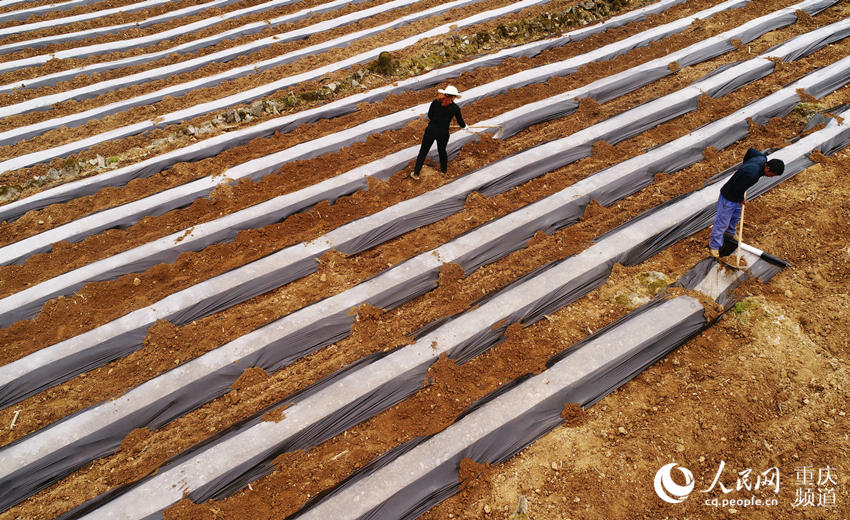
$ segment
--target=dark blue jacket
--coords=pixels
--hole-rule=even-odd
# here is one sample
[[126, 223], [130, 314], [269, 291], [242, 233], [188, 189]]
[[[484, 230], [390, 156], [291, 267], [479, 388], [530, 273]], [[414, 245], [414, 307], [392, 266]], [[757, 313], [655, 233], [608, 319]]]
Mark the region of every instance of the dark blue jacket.
[[764, 174], [764, 170], [767, 159], [766, 155], [760, 151], [751, 147], [746, 153], [742, 165], [729, 179], [720, 190], [721, 195], [730, 201], [739, 203], [744, 201], [745, 192], [759, 180]]

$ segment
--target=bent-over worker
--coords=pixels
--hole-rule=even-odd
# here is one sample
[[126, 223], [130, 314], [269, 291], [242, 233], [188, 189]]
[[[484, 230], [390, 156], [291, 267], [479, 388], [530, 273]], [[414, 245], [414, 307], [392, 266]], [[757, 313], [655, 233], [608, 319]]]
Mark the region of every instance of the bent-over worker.
[[742, 205], [746, 203], [745, 196], [748, 189], [755, 184], [763, 176], [772, 177], [780, 175], [784, 172], [784, 162], [778, 159], [767, 160], [767, 156], [762, 152], [751, 147], [746, 153], [742, 165], [728, 180], [721, 188], [717, 204], [716, 218], [711, 233], [709, 245], [710, 253], [715, 258], [719, 257], [719, 250], [723, 243], [724, 233], [728, 232], [735, 235], [735, 239], [739, 240], [736, 228], [740, 219]]
[[462, 98], [456, 87], [450, 85], [443, 89], [438, 89], [439, 96], [431, 103], [428, 113], [429, 122], [424, 134], [420, 150], [411, 177], [418, 180], [425, 159], [434, 141], [437, 142], [441, 173], [446, 173], [448, 160], [446, 148], [449, 138], [449, 124], [454, 117], [461, 128], [465, 128], [466, 124], [463, 120], [460, 109], [453, 100]]

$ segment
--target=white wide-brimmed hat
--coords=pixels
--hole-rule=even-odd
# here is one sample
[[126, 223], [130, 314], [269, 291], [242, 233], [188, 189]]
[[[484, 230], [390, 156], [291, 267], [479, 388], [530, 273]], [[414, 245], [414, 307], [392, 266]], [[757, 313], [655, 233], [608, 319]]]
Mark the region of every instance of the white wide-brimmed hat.
[[460, 99], [461, 97], [456, 87], [452, 85], [448, 85], [445, 89], [438, 89], [438, 92], [442, 94], [452, 96], [457, 98]]

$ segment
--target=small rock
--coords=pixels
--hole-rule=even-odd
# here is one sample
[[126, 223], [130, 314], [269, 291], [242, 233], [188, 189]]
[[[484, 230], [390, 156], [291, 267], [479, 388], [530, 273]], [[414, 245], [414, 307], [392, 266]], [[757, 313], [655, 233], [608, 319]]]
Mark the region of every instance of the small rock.
[[136, 277], [135, 277], [133, 281], [133, 285], [135, 286], [139, 286], [141, 283], [141, 282], [140, 278]]
[[225, 113], [225, 122], [230, 123], [237, 123], [241, 122], [241, 118], [237, 110], [231, 110]]
[[732, 514], [733, 514], [737, 513], [737, 509], [733, 508], [731, 508], [727, 511]]
[[60, 170], [60, 174], [64, 176], [76, 176], [80, 171], [80, 167], [78, 163], [74, 162], [67, 165]]
[[323, 272], [320, 276], [320, 281], [325, 282], [327, 279], [326, 273], [325, 275]]
[[38, 224], [41, 225], [42, 225], [46, 222], [43, 220], [38, 220]]
[[788, 298], [792, 298], [793, 296], [793, 295], [792, 291], [786, 289], [784, 292], [785, 296]]
[[20, 190], [16, 188], [11, 186], [5, 187], [0, 187], [0, 201], [5, 201], [10, 199], [18, 194]]
[[618, 431], [621, 435], [625, 435], [627, 434], [627, 430], [623, 427], [621, 425], [618, 429]]
[[484, 508], [483, 507], [485, 513], [488, 514], [491, 512], [491, 507], [489, 505], [485, 505]]
[[252, 104], [250, 110], [250, 114], [255, 117], [260, 117], [262, 116], [264, 111], [263, 108], [263, 101], [259, 101]]
[[558, 467], [557, 463], [553, 461], [551, 464], [551, 468], [554, 470], [557, 470], [558, 468]]

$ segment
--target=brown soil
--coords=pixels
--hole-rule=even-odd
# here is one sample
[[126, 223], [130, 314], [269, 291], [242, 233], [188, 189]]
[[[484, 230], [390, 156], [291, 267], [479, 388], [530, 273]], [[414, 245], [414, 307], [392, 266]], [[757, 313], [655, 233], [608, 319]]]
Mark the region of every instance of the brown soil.
[[[91, 212], [131, 201], [163, 189], [187, 182], [199, 176], [221, 171], [234, 164], [255, 157], [347, 127], [396, 110], [400, 106], [406, 106], [427, 101], [429, 93], [394, 96], [383, 103], [369, 105], [356, 114], [300, 128], [297, 135], [289, 134], [268, 139], [257, 139], [250, 145], [221, 154], [216, 158], [192, 164], [182, 164], [150, 179], [136, 179], [124, 190], [107, 189], [99, 194], [83, 198], [68, 204], [52, 206], [44, 210], [30, 213], [16, 223], [0, 225], [6, 240], [15, 240], [69, 221]], [[567, 90], [603, 76], [613, 70], [621, 70], [641, 61], [665, 54], [671, 49], [689, 43], [694, 34], [670, 38], [611, 62], [610, 66], [580, 72], [564, 79], [554, 79], [544, 86], [529, 87], [520, 91], [521, 95], [501, 96], [489, 104], [490, 110], [484, 111], [485, 107], [476, 105], [476, 116], [485, 117], [520, 104], [519, 99], [541, 98], [561, 90]], [[521, 70], [529, 64], [524, 60], [512, 60], [509, 64], [460, 77], [458, 82], [470, 86]], [[599, 40], [583, 42], [587, 47], [573, 46], [555, 51], [552, 55], [534, 63], [541, 64], [568, 57], [593, 44], [602, 45], [625, 35], [604, 33]], [[346, 166], [352, 161], [364, 162], [375, 158], [368, 145], [353, 147], [350, 154], [338, 156], [332, 165], [344, 160]], [[391, 133], [389, 141], [381, 144], [397, 149], [416, 139], [417, 125], [412, 125], [414, 130], [406, 140], [401, 140], [397, 133]], [[266, 198], [280, 193], [279, 189], [269, 189], [266, 185], [256, 193], [266, 194]], [[246, 205], [258, 200], [248, 194], [235, 197]], [[340, 167], [319, 178], [312, 176], [308, 182], [316, 182], [325, 176], [339, 173]], [[119, 242], [128, 246], [131, 242], [124, 236]], [[101, 150], [107, 156], [116, 150]], [[822, 16], [842, 16], [840, 12]], [[101, 251], [106, 249], [101, 245], [94, 249]], [[23, 182], [9, 178], [10, 183]], [[683, 85], [677, 79], [673, 85]], [[284, 169], [288, 179], [292, 174]], [[755, 47], [749, 46], [750, 51], [755, 52]], [[222, 210], [216, 207], [215, 215]], [[295, 186], [302, 185], [296, 181]]]
[[[111, 189], [102, 194], [69, 204], [53, 206], [42, 211], [29, 213], [23, 221], [13, 227], [5, 223], [3, 235], [5, 240], [15, 240], [34, 232], [69, 221], [96, 210], [124, 203], [200, 176], [223, 171], [234, 164], [334, 132], [395, 111], [401, 106], [410, 106], [427, 101], [433, 94], [428, 92], [423, 94], [409, 93], [391, 97], [383, 102], [361, 105], [359, 112], [345, 117], [300, 127], [298, 132], [265, 139], [257, 139], [248, 145], [231, 150], [215, 158], [202, 161], [199, 168], [182, 165], [150, 179], [138, 179], [132, 182], [129, 189], [117, 192]], [[486, 68], [461, 76], [458, 81], [467, 86], [473, 86], [520, 71], [529, 66], [537, 66], [568, 58], [592, 48], [621, 39], [649, 27], [647, 22], [594, 36], [576, 44], [561, 48], [531, 60], [512, 60], [497, 67]], [[652, 53], [644, 56], [637, 51], [630, 53], [628, 60], [620, 59], [618, 67], [627, 68], [639, 60], [643, 61], [668, 52], [665, 47], [654, 45]], [[145, 138], [141, 136], [109, 144], [112, 148], [99, 150], [106, 156], [142, 143]], [[38, 167], [3, 174], [5, 182], [11, 185], [24, 183]], [[605, 75], [605, 71], [597, 71], [587, 77], [569, 76], [579, 85]], [[370, 74], [369, 79], [377, 80], [369, 86], [379, 86], [392, 82], [393, 78], [381, 78]], [[191, 140], [181, 137], [178, 131], [173, 147], [189, 144]], [[521, 105], [516, 99], [506, 99], [509, 107]], [[679, 42], [665, 41], [666, 45], [685, 44], [690, 39]], [[174, 136], [166, 131], [159, 131], [152, 134]], [[208, 119], [198, 119], [194, 123], [199, 126]], [[159, 147], [158, 152], [164, 152], [172, 149]], [[231, 129], [229, 125], [218, 133]], [[355, 159], [358, 154], [351, 154], [350, 158]], [[305, 87], [302, 91], [309, 91], [311, 87]], [[299, 107], [299, 109], [308, 108], [313, 105]], [[365, 153], [370, 159], [373, 154]]]
[[[747, 205], [748, 241], [793, 263], [768, 284], [748, 283], [740, 291], [745, 303], [720, 318], [717, 324], [585, 412], [574, 403], [563, 408], [564, 424], [498, 468], [465, 459], [460, 468], [461, 493], [426, 513], [423, 518], [505, 518], [515, 510], [519, 494], [528, 497], [531, 519], [713, 517], [740, 514], [755, 518], [846, 516], [850, 488], [845, 466], [848, 341], [841, 325], [850, 317], [846, 231], [850, 218], [850, 188], [845, 181], [850, 155], [846, 150], [834, 158], [816, 157], [819, 163]], [[591, 203], [580, 222], [547, 236], [539, 232], [519, 251], [468, 274], [452, 263], [442, 266], [437, 289], [392, 310], [360, 306], [350, 336], [271, 375], [258, 368], [246, 370], [229, 393], [155, 431], [140, 428], [127, 435], [116, 454], [96, 460], [0, 515], [0, 520], [53, 518], [110, 489], [153, 473], [168, 458], [367, 355], [410, 343], [410, 334], [430, 322], [469, 309], [483, 295], [490, 294], [543, 264], [581, 252], [594, 237], [675, 196], [698, 188], [714, 173], [738, 162], [744, 147], [779, 147], [801, 130], [803, 122], [793, 114], [763, 127], [753, 125], [745, 142], [723, 150], [705, 149], [705, 160], [674, 175], [657, 175], [654, 183], [607, 208]], [[462, 212], [349, 258], [333, 251], [323, 256], [316, 273], [234, 307], [180, 327], [162, 321], [151, 327], [142, 350], [0, 411], [0, 425], [10, 424], [15, 411], [21, 410], [15, 429], [0, 429], [0, 446], [116, 394], [316, 300], [339, 292], [403, 260], [559, 190], [604, 167], [682, 135], [786, 84], [816, 67], [850, 54], [841, 42], [719, 100], [701, 99], [699, 110], [616, 145], [595, 143], [592, 156], [489, 199], [473, 192]], [[281, 518], [295, 512], [313, 496], [333, 486], [377, 456], [410, 439], [444, 430], [475, 400], [524, 374], [544, 371], [546, 359], [630, 311], [621, 296], [643, 290], [641, 274], [654, 270], [673, 280], [706, 255], [706, 230], [633, 267], [616, 266], [605, 285], [529, 327], [510, 326], [505, 341], [462, 366], [443, 356], [431, 368], [421, 390], [390, 409], [309, 450], [280, 455], [274, 472], [227, 499], [198, 505], [184, 499], [166, 512], [166, 518]], [[575, 115], [533, 127], [502, 143], [486, 138], [454, 158], [447, 178], [426, 167], [419, 183], [396, 176], [388, 183], [370, 182], [370, 189], [294, 216], [277, 225], [242, 233], [233, 245], [214, 246], [117, 281], [89, 285], [71, 298], [51, 301], [37, 320], [1, 330], [3, 363], [150, 302], [174, 290], [415, 195], [504, 156], [576, 130], [694, 81], [715, 67], [767, 48], [799, 29], [798, 23], [707, 64], [682, 69], [673, 77], [604, 105], [584, 101]], [[667, 505], [654, 496], [651, 481], [658, 468], [673, 460], [693, 470], [699, 485], [708, 486], [721, 459], [727, 464], [724, 483], [733, 486], [737, 471], [777, 466], [783, 473], [779, 509], [715, 510], [694, 497], [680, 505]], [[794, 510], [794, 471], [801, 465], [838, 468], [837, 508]], [[339, 170], [417, 141], [423, 125], [416, 122], [404, 130], [369, 139], [363, 146], [283, 169], [287, 175], [335, 160]], [[263, 191], [246, 183], [218, 191], [203, 207], [207, 218], [242, 207], [232, 202]], [[182, 229], [197, 222], [171, 216], [145, 219], [151, 237]], [[504, 106], [509, 96], [481, 102], [464, 109], [468, 121], [480, 120]], [[567, 79], [521, 91], [531, 100], [576, 86]], [[257, 185], [281, 193], [319, 180], [305, 175], [288, 187], [275, 174]], [[831, 16], [847, 16], [847, 2], [803, 24], [820, 24]], [[847, 86], [820, 102], [827, 106], [850, 101]], [[3, 290], [24, 273], [3, 269]], [[640, 54], [613, 63], [612, 73]], [[281, 420], [286, 410], [278, 410], [263, 420]], [[61, 247], [44, 258], [60, 258]], [[456, 82], [462, 90], [476, 83]], [[406, 103], [422, 102], [411, 94]]]
[[[341, 55], [342, 50], [335, 50], [313, 59], [303, 60], [265, 72], [265, 76], [258, 76], [192, 92], [191, 99], [181, 97], [169, 101], [165, 100], [152, 106], [136, 108], [119, 116], [112, 116], [91, 124], [72, 129], [60, 129], [17, 145], [11, 150], [4, 152], [4, 148], [0, 148], [0, 158], [8, 153], [19, 154], [24, 150], [33, 151], [52, 146], [126, 124], [130, 119], [145, 120], [182, 107], [185, 102], [200, 102], [213, 100], [228, 94], [244, 90], [246, 85], [236, 85], [240, 81], [254, 80], [250, 86], [274, 80], [287, 75], [305, 71], [325, 63], [342, 59], [350, 54]], [[493, 32], [505, 24], [517, 20], [530, 19], [565, 5], [571, 5], [571, 2], [557, 2], [534, 8], [529, 8], [519, 13], [463, 30], [463, 34], [473, 35], [482, 32]], [[92, 158], [97, 153], [104, 156], [110, 156], [138, 146], [148, 139], [144, 135], [134, 137], [92, 148], [85, 155]], [[687, 12], [699, 5], [710, 5], [710, 2], [704, 1], [689, 3], [690, 9], [680, 6], [672, 8], [669, 12], [649, 17], [652, 25], [683, 16], [682, 11]], [[397, 36], [395, 32], [389, 31], [376, 37], [363, 40], [354, 44], [358, 48], [357, 52], [384, 44], [409, 33]], [[446, 40], [445, 36], [426, 40], [405, 51], [405, 55], [426, 53]], [[627, 36], [633, 28], [646, 29], [648, 21], [641, 24], [633, 24], [607, 33], [607, 43]], [[271, 99], [284, 98], [291, 92], [310, 92], [316, 90], [317, 82], [309, 82], [294, 89], [289, 89], [267, 97]], [[369, 78], [368, 87], [394, 82], [396, 78]], [[39, 165], [25, 170], [27, 178], [34, 174], [43, 174], [47, 169], [47, 165]], [[334, 80], [357, 71], [361, 68], [355, 67], [350, 70], [331, 75]], [[570, 49], [589, 48], [586, 40], [569, 46]], [[203, 116], [193, 121], [189, 122], [197, 126], [209, 120], [209, 116]], [[103, 104], [96, 99], [84, 101], [86, 107]], [[45, 112], [25, 115], [21, 117], [47, 117]], [[480, 8], [492, 8], [499, 5], [485, 2]], [[53, 167], [61, 168], [63, 161], [54, 161]], [[192, 74], [191, 80], [203, 74], [199, 70]], [[115, 93], [107, 94], [110, 102], [114, 100]], [[276, 56], [279, 52], [263, 51], [269, 53], [269, 57]], [[758, 16], [760, 12], [741, 16]], [[161, 130], [152, 134], [161, 135], [165, 131]], [[158, 148], [157, 154], [168, 150]], [[173, 135], [174, 128], [165, 130]], [[513, 45], [509, 40], [501, 45]], [[27, 124], [32, 121], [23, 121], [19, 124]], [[15, 118], [5, 118], [5, 123]], [[72, 111], [83, 110], [79, 106]], [[299, 45], [298, 41], [288, 45]], [[417, 24], [427, 23], [427, 19]], [[9, 184], [16, 184], [10, 179]], [[232, 61], [225, 66], [236, 63]], [[323, 60], [320, 64], [316, 59]]]
[[[243, 183], [232, 190], [226, 189], [226, 195], [200, 201], [187, 210], [172, 212], [161, 218], [147, 219], [126, 231], [114, 230], [73, 245], [60, 243], [51, 255], [38, 255], [22, 267], [9, 267], [3, 292], [30, 284], [59, 271], [73, 268], [155, 238], [154, 232], [162, 236], [174, 229], [184, 228], [310, 184], [338, 173], [343, 169], [330, 165], [360, 163], [376, 158], [375, 150], [387, 146], [397, 149], [415, 142], [421, 125], [414, 123], [406, 130], [388, 134], [377, 147], [368, 142], [318, 160], [294, 163], [291, 168], [286, 166], [280, 176], [268, 176], [260, 183]], [[252, 145], [221, 154], [215, 159], [192, 164], [182, 164], [154, 178], [133, 180], [126, 190], [107, 189], [98, 194], [29, 214], [16, 222], [0, 225], [9, 242], [66, 222], [92, 211], [135, 199], [150, 193], [150, 189], [160, 189], [185, 182], [198, 175], [219, 171], [238, 162], [336, 130], [350, 119], [357, 123], [372, 115], [378, 115], [390, 111], [399, 103], [409, 104], [426, 102], [429, 93], [398, 96], [354, 115], [313, 125], [316, 132], [306, 130], [270, 139], [258, 139]], [[600, 70], [570, 76], [562, 81], [554, 80], [545, 86], [532, 86], [522, 90], [522, 99], [547, 97], [555, 89], [566, 90], [602, 76], [607, 72]], [[473, 117], [488, 117], [516, 104], [517, 96], [507, 95], [488, 103], [475, 104]], [[671, 44], [667, 40], [649, 48], [650, 56], [640, 55], [646, 51], [636, 51], [616, 61], [617, 69], [628, 66], [629, 60], [648, 59], [666, 51], [663, 47]], [[676, 89], [687, 83], [679, 78], [660, 81], [657, 94]], [[709, 64], [689, 72], [688, 79], [695, 78], [715, 64]], [[517, 63], [504, 73], [517, 71]]]
[[[162, 50], [251, 23], [270, 19], [323, 3], [322, 0], [304, 0], [284, 7], [272, 9], [253, 15], [247, 15], [178, 37], [156, 45], [73, 61], [69, 60], [53, 60], [40, 66], [21, 69], [0, 75], [0, 84], [6, 84], [102, 61], [109, 61]], [[0, 56], [0, 61], [9, 61], [53, 53], [64, 50], [152, 35], [213, 17], [223, 15], [256, 5], [264, 3], [266, 0], [243, 0], [221, 7], [206, 8], [198, 15], [180, 18], [169, 22], [159, 23], [143, 28], [135, 28], [90, 38], [54, 44], [36, 48], [27, 48]], [[44, 37], [71, 32], [68, 25], [25, 34], [27, 38]], [[13, 43], [5, 38], [0, 44]], [[14, 38], [23, 38], [25, 35], [15, 35]]]
[[[495, 8], [508, 2], [491, 0], [477, 3], [411, 23], [401, 28], [384, 31], [379, 35], [353, 42], [348, 46], [308, 57], [296, 62], [204, 89], [200, 89], [176, 98], [169, 97], [145, 110], [131, 109], [121, 117], [110, 116], [92, 123], [101, 132], [139, 120], [146, 120], [184, 107], [187, 103], [198, 104], [204, 96], [213, 99], [237, 93], [246, 89], [246, 85], [256, 86], [338, 61], [381, 45], [381, 42], [394, 41], [440, 26], [451, 20], [459, 20], [482, 10]], [[0, 129], [5, 130], [35, 123], [130, 98], [235, 68], [252, 64], [361, 30], [382, 25], [398, 18], [440, 5], [435, 0], [422, 0], [406, 7], [388, 10], [355, 23], [311, 34], [309, 38], [293, 42], [277, 43], [258, 51], [243, 54], [225, 62], [215, 62], [200, 69], [111, 91], [89, 100], [60, 102], [52, 106], [50, 110], [8, 117], [0, 121]], [[346, 14], [364, 10], [367, 6], [359, 3], [341, 9], [318, 14], [291, 24], [270, 28], [265, 31], [226, 41], [193, 53], [180, 54], [163, 60], [103, 72], [96, 75], [82, 75], [56, 85], [16, 91], [10, 94], [0, 95], [0, 105], [8, 105], [43, 96], [86, 86], [95, 83], [172, 64], [291, 30], [312, 25], [320, 21], [331, 20]], [[380, 5], [390, 0], [375, 2]]]
[[[200, 253], [184, 253], [175, 264], [155, 266], [139, 276], [142, 284], [134, 284], [135, 275], [129, 274], [114, 281], [89, 284], [80, 291], [76, 297], [50, 300], [35, 319], [18, 323], [1, 331], [4, 347], [1, 355], [8, 361], [116, 318], [132, 310], [161, 299], [165, 295], [299, 241], [312, 239], [341, 224], [373, 212], [409, 197], [407, 190], [391, 193], [386, 189], [377, 189], [367, 192], [359, 192], [329, 207], [322, 205], [309, 212], [294, 215], [283, 222], [258, 230], [242, 232], [236, 240], [228, 244], [212, 246]], [[764, 80], [756, 82], [720, 100], [703, 99], [699, 110], [619, 145], [620, 150], [631, 144], [630, 153], [607, 153], [605, 166], [637, 154], [658, 142], [663, 142], [679, 136], [704, 123], [732, 112], [757, 96], [762, 96], [817, 66], [818, 60], [830, 60], [845, 50], [839, 44], [785, 67]], [[660, 87], [652, 86], [601, 107], [584, 104], [576, 114], [542, 128], [520, 134], [511, 147], [496, 152], [493, 140], [486, 139], [464, 151], [466, 158], [459, 162], [465, 169], [452, 174], [461, 174], [485, 163], [556, 136], [565, 135], [621, 110], [637, 97], [641, 103], [658, 95]], [[113, 296], [129, 291], [134, 296], [105, 308], [102, 303]], [[401, 185], [418, 193], [438, 184], [419, 183]], [[9, 266], [3, 271], [15, 273], [10, 279], [21, 281], [21, 269], [17, 266]], [[71, 317], [78, 326], [70, 328], [61, 325]], [[192, 206], [209, 206], [209, 200], [203, 199]], [[170, 233], [181, 228], [159, 225]], [[597, 155], [610, 150], [597, 147]], [[531, 143], [524, 137], [534, 133]], [[441, 178], [438, 183], [448, 182], [448, 178]], [[36, 272], [45, 273], [46, 269], [40, 268]], [[584, 175], [596, 170], [584, 171]]]
[[[80, 486], [80, 481], [104, 482], [106, 472], [112, 475], [118, 474], [135, 479], [147, 473], [171, 454], [203, 438], [206, 430], [198, 427], [196, 421], [215, 419], [215, 428], [220, 429], [245, 416], [246, 412], [240, 411], [243, 404], [247, 410], [255, 410], [285, 397], [298, 388], [294, 375], [307, 373], [304, 367], [331, 361], [331, 365], [311, 375], [315, 377], [333, 370], [366, 354], [362, 348], [365, 337], [385, 338], [374, 345], [381, 350], [405, 343], [404, 336], [431, 320], [444, 315], [450, 315], [467, 308], [470, 302], [485, 292], [489, 293], [500, 286], [500, 278], [509, 281], [547, 260], [567, 256], [581, 249], [581, 243], [576, 243], [576, 236], [582, 235], [582, 226], [589, 226], [592, 220], [603, 220], [594, 223], [592, 236], [605, 229], [609, 229], [635, 213], [631, 210], [624, 214], [623, 209], [637, 203], [630, 198], [620, 204], [620, 208], [597, 208], [596, 215], [578, 225], [564, 230], [550, 237], [539, 235], [530, 242], [528, 249], [462, 279], [462, 272], [457, 268], [442, 272], [439, 291], [420, 301], [416, 301], [388, 314], [386, 318], [380, 319], [374, 309], [368, 312], [366, 319], [358, 320], [351, 337], [341, 343], [272, 376], [252, 392], [258, 397], [249, 397], [241, 385], [238, 395], [234, 392], [189, 415], [158, 432], [147, 449], [145, 458], [128, 461], [126, 456], [117, 455], [94, 468], [82, 472], [79, 476], [56, 488], [50, 495], [67, 494], [67, 486], [72, 486], [79, 493], [84, 493]], [[443, 393], [429, 386], [429, 393], [421, 396], [420, 407], [434, 405], [434, 395], [458, 395], [458, 401], [438, 420], [435, 416], [422, 423], [422, 413], [404, 410], [404, 416], [418, 424], [427, 424], [429, 429], [424, 432], [411, 426], [410, 437], [398, 437], [400, 429], [392, 428], [388, 434], [398, 442], [424, 434], [436, 432], [451, 423], [453, 418], [474, 400], [535, 366], [527, 359], [529, 343], [549, 345], [545, 348], [540, 348], [536, 371], [542, 370], [546, 359], [582, 337], [586, 330], [593, 330], [619, 317], [629, 310], [615, 303], [616, 296], [633, 285], [637, 273], [647, 270], [661, 270], [672, 279], [680, 275], [688, 267], [687, 259], [674, 256], [682, 253], [675, 251], [662, 254], [663, 258], [655, 260], [659, 265], [643, 265], [632, 268], [617, 268], [606, 286], [587, 297], [584, 304], [577, 303], [569, 307], [570, 322], [561, 324], [560, 336], [548, 336], [553, 325], [563, 319], [557, 315], [545, 321], [546, 334], [539, 329], [545, 325], [538, 324], [525, 331], [516, 344], [516, 351], [524, 356], [521, 363], [507, 356], [501, 345], [490, 354], [467, 364], [461, 369], [446, 361], [432, 369], [432, 376], [443, 365], [448, 372], [442, 377], [434, 376], [437, 381], [469, 381], [475, 389], [462, 387], [449, 394], [452, 389], [445, 389]], [[170, 337], [168, 353], [157, 354], [149, 353], [145, 366], [156, 358], [170, 360], [175, 351], [182, 355], [191, 342], [201, 338], [208, 339], [212, 334], [212, 330], [231, 320], [224, 316], [208, 319], [205, 333], [198, 334], [197, 328], [183, 340], [176, 339], [173, 327], [166, 333], [157, 332], [153, 336]], [[364, 423], [362, 431], [369, 432], [370, 446], [374, 444], [375, 450], [362, 455], [360, 465], [392, 446], [375, 438], [373, 423]], [[269, 491], [279, 498], [264, 496], [258, 501], [283, 507], [283, 503], [300, 504], [292, 501], [290, 492], [280, 494], [282, 487], [291, 487], [292, 480]], [[338, 454], [351, 449], [347, 444], [303, 455], [318, 464], [327, 465], [327, 453]], [[659, 196], [650, 186], [636, 197], [655, 202], [644, 203], [645, 208], [676, 194], [667, 191]], [[489, 385], [483, 383], [488, 380], [487, 374], [500, 374], [494, 367], [502, 364], [512, 370], [505, 379], [498, 379]], [[195, 437], [178, 436], [182, 440], [178, 445], [166, 440], [175, 438], [172, 427], [180, 431], [196, 431]], [[145, 373], [140, 364], [118, 372], [113, 384], [123, 378], [122, 374]], [[300, 457], [291, 464], [294, 479], [294, 472], [303, 470], [307, 463]], [[255, 314], [246, 308], [233, 309], [232, 318]], [[215, 503], [211, 509], [238, 511], [244, 504], [237, 502], [233, 509]], [[713, 169], [695, 167], [681, 174], [685, 176], [701, 170], [708, 176]], [[177, 509], [179, 518], [188, 518], [185, 508], [189, 504], [184, 504]], [[481, 363], [482, 369], [465, 376], [468, 367], [477, 366], [473, 363]], [[268, 300], [277, 302], [289, 300], [279, 293]], [[692, 243], [691, 255], [700, 255], [704, 251]], [[388, 325], [394, 322], [402, 324], [402, 330], [387, 329]], [[516, 326], [508, 330], [508, 338], [521, 332]], [[394, 416], [384, 424], [399, 425], [400, 419]], [[114, 485], [127, 481], [110, 479], [106, 480]], [[126, 464], [138, 469], [127, 474]], [[528, 258], [532, 264], [519, 264], [522, 258]], [[726, 161], [733, 161], [731, 152], [726, 152]], [[666, 266], [678, 266], [679, 271], [670, 271]], [[245, 333], [254, 325], [244, 323]], [[412, 323], [405, 316], [416, 317], [416, 321]], [[309, 494], [312, 488], [306, 487], [303, 491]], [[318, 484], [327, 484], [325, 480], [320, 479]], [[97, 487], [94, 492], [101, 492], [103, 488]], [[82, 495], [81, 500], [94, 495]], [[380, 320], [378, 325], [372, 321], [376, 318]], [[340, 478], [347, 474], [340, 470]], [[670, 184], [682, 187], [680, 182]], [[88, 376], [98, 378], [97, 373]], [[365, 449], [361, 445], [358, 454]], [[563, 249], [566, 243], [570, 244], [567, 249]], [[275, 506], [272, 511], [280, 511]], [[396, 245], [395, 250], [403, 249]], [[178, 348], [175, 343], [184, 345]]]
[[[198, 4], [198, 0], [167, 1], [160, 5], [146, 9], [126, 13], [122, 12], [110, 15], [36, 31], [29, 31], [13, 35], [0, 39], [0, 45], [52, 35], [69, 33], [89, 29], [139, 21], [175, 10]], [[26, 24], [50, 20], [54, 20], [94, 12], [105, 9], [110, 9], [138, 3], [138, 0], [109, 0], [91, 4], [78, 6], [64, 10], [47, 11], [24, 20], [5, 21], [0, 24], [0, 28], [14, 27]]]
[[[482, 518], [485, 505], [497, 519], [514, 510], [519, 494], [529, 498], [529, 516], [536, 519], [575, 518], [727, 518], [736, 514], [746, 518], [845, 518], [850, 510], [850, 494], [845, 464], [849, 449], [842, 432], [847, 430], [848, 340], [840, 324], [847, 320], [850, 307], [847, 291], [850, 260], [840, 227], [850, 219], [844, 173], [850, 164], [846, 151], [834, 159], [826, 159], [753, 202], [751, 237], [758, 246], [791, 262], [792, 266], [766, 285], [748, 283], [745, 293], [746, 311], [726, 314], [717, 324], [586, 412], [589, 420], [581, 426], [561, 426], [494, 471], [486, 494], [465, 491], [431, 510], [424, 518]], [[776, 466], [782, 477], [777, 507], [708, 507], [692, 496], [682, 504], [668, 505], [655, 496], [651, 481], [660, 466], [674, 461], [691, 469], [699, 489], [708, 489], [722, 459], [726, 463], [721, 482], [734, 488], [738, 472], [751, 468], [754, 474]], [[805, 466], [815, 468], [836, 467], [835, 507], [793, 507], [798, 485], [796, 470]], [[672, 249], [695, 259], [708, 237], [705, 231]], [[651, 259], [644, 268], [663, 267], [666, 259]], [[705, 496], [724, 498], [722, 491]]]

